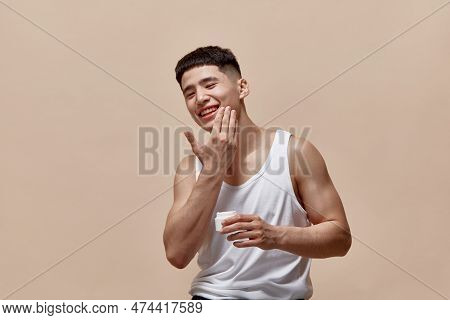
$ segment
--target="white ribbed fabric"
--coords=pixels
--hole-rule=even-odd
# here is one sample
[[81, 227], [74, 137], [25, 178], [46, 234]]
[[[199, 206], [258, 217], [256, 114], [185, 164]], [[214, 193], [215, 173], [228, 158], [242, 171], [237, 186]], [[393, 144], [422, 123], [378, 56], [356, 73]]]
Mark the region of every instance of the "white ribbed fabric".
[[[288, 159], [288, 144], [291, 133], [278, 129], [276, 133], [268, 156], [266, 161], [257, 174], [241, 185], [233, 186], [223, 182], [208, 230], [207, 238], [198, 253], [198, 258], [197, 262], [201, 270], [193, 280], [189, 293], [211, 299], [309, 299], [312, 295], [313, 290], [309, 273], [312, 259], [302, 257], [280, 250], [263, 250], [257, 247], [247, 248], [236, 248], [226, 239], [227, 235], [223, 235], [215, 230], [214, 219], [216, 212], [236, 210], [238, 213], [257, 214], [268, 223], [274, 225], [286, 225], [306, 227], [311, 225], [306, 216], [306, 212], [296, 198], [290, 177]], [[196, 180], [203, 166], [201, 162], [196, 157]]]

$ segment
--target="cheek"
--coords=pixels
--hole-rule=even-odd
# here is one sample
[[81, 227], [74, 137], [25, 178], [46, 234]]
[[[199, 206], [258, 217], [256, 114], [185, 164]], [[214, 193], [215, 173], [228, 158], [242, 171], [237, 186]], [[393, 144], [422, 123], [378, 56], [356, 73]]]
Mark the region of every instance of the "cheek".
[[223, 102], [226, 102], [230, 104], [236, 103], [239, 99], [239, 92], [237, 92], [234, 90], [222, 90], [215, 93], [215, 97]]
[[185, 98], [185, 103], [187, 107], [187, 108], [190, 112], [195, 110], [196, 109], [195, 98], [187, 98], [186, 100]]
[[191, 102], [190, 104], [189, 102], [188, 109], [187, 107], [189, 114], [190, 112], [191, 116], [195, 116], [195, 106], [192, 106]]

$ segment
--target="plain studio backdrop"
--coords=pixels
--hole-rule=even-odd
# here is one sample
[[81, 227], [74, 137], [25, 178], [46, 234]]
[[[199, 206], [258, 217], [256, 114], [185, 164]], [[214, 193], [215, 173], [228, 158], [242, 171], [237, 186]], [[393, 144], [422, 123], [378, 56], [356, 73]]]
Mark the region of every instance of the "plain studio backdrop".
[[[91, 1], [49, 1], [0, 0], [0, 104], [1, 108], [0, 297], [12, 299], [184, 299], [198, 268], [195, 259], [185, 270], [177, 270], [166, 261], [162, 238], [165, 220], [173, 198], [172, 185], [178, 150], [190, 150], [179, 128], [187, 125], [199, 131], [188, 113], [173, 71], [178, 59], [200, 46], [217, 45], [233, 50], [252, 91], [246, 102], [249, 114], [258, 125], [296, 129], [311, 127], [309, 138], [325, 157], [331, 177], [342, 199], [354, 238], [351, 250], [346, 257], [312, 261], [311, 277], [314, 287], [314, 299], [439, 299], [450, 296], [449, 207], [450, 148], [448, 126], [450, 118], [450, 7], [444, 0], [360, 1]], [[152, 159], [160, 167], [152, 174], [139, 174], [139, 126], [159, 132], [159, 144]]]

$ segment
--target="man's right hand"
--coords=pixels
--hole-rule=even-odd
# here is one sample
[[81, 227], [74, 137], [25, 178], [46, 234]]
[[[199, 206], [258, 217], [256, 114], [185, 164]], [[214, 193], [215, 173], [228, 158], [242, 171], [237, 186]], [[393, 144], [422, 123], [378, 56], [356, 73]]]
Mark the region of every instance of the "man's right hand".
[[214, 120], [210, 138], [206, 145], [200, 145], [190, 131], [183, 132], [185, 135], [191, 146], [193, 152], [198, 157], [206, 171], [211, 174], [224, 173], [232, 164], [238, 145], [238, 121], [236, 118], [236, 111], [227, 106], [226, 108], [220, 107], [218, 110]]

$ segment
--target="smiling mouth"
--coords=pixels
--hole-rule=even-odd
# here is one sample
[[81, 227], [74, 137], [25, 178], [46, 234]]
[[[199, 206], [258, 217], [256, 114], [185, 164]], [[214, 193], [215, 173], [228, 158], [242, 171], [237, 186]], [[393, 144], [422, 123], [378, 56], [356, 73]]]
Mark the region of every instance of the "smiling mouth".
[[199, 114], [200, 118], [205, 118], [213, 114], [217, 111], [219, 107], [218, 106], [214, 106], [209, 108], [205, 110], [204, 110]]

